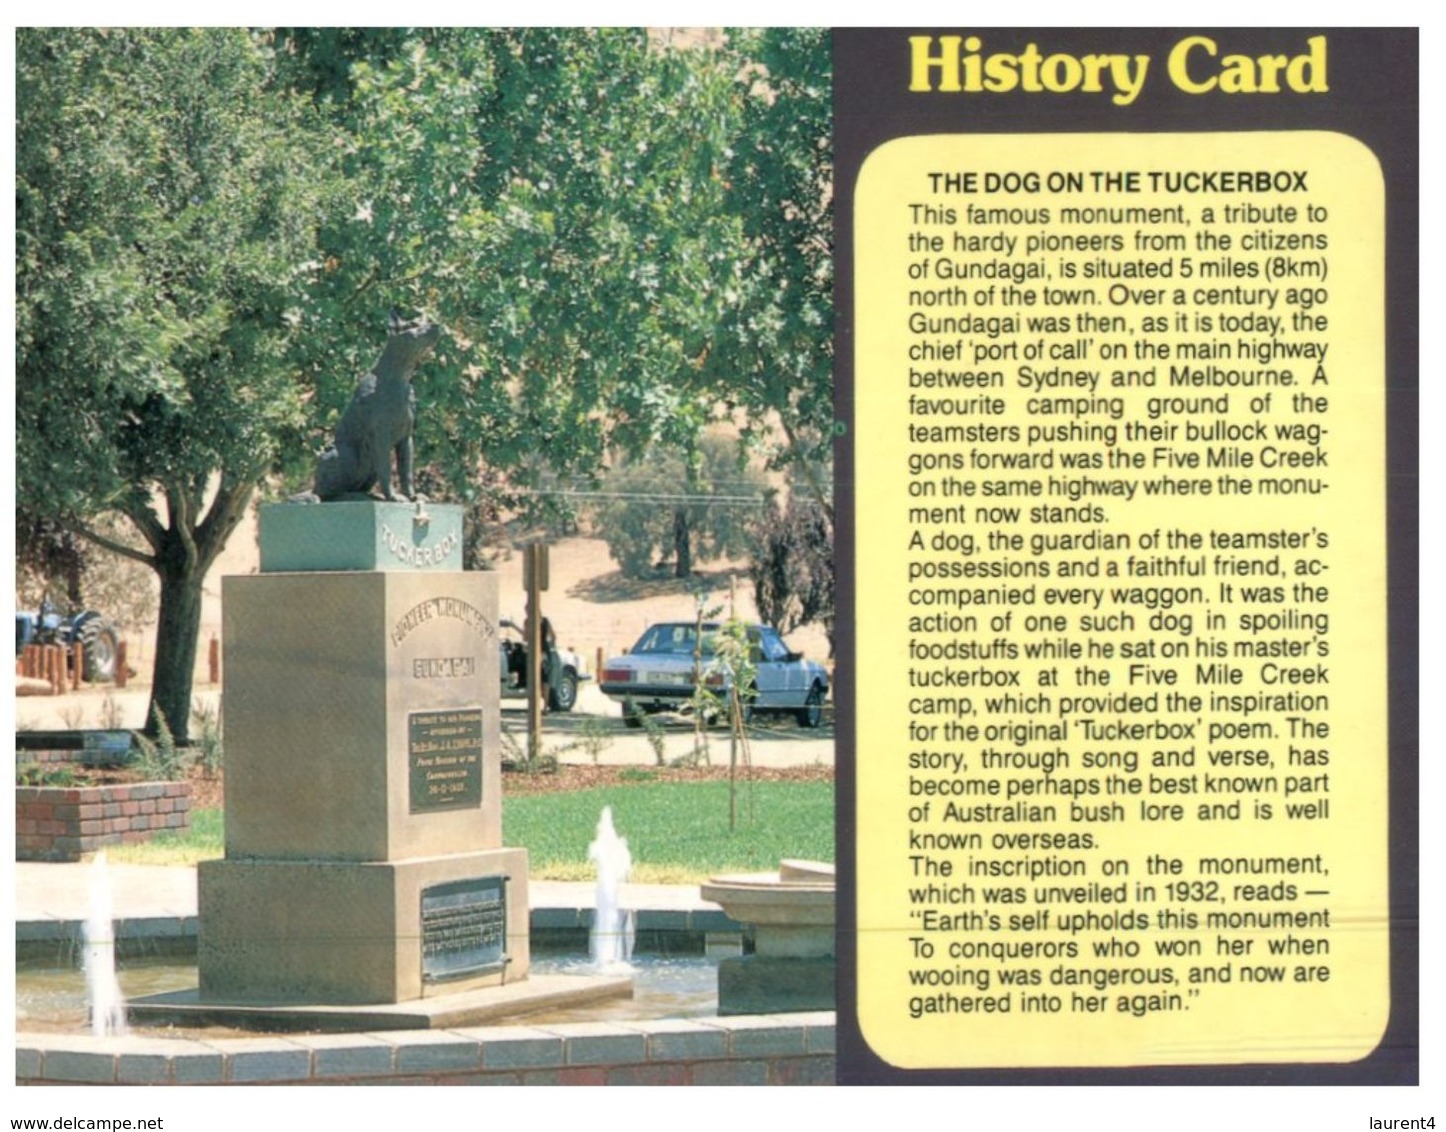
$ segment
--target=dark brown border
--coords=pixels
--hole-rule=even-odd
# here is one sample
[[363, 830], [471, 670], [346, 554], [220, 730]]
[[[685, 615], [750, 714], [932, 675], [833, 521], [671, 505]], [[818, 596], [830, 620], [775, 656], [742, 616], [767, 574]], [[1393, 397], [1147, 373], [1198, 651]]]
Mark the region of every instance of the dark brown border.
[[[891, 138], [918, 134], [1315, 130], [1350, 134], [1373, 150], [1383, 169], [1386, 197], [1387, 548], [1388, 572], [1391, 1009], [1386, 1035], [1373, 1053], [1359, 1062], [1156, 1068], [904, 1071], [874, 1055], [859, 1031], [854, 1003], [858, 976], [854, 946], [856, 878], [853, 864], [856, 738], [855, 711], [872, 662], [854, 633], [853, 451], [847, 432], [836, 448], [838, 620], [837, 815], [839, 901], [838, 1076], [842, 1084], [1225, 1084], [1342, 1085], [1419, 1083], [1418, 601], [1419, 37], [1417, 29], [1083, 29], [929, 28], [834, 31], [836, 310], [836, 403], [838, 420], [853, 429], [853, 201], [858, 174], [866, 155]], [[1306, 35], [1328, 35], [1331, 90], [1324, 95], [1192, 96], [1176, 90], [1157, 73], [1131, 107], [1117, 107], [1100, 95], [923, 95], [907, 93], [908, 37], [912, 34], [979, 33], [990, 51], [1016, 51], [1032, 40], [1059, 51], [1149, 54], [1157, 64], [1182, 37], [1202, 32], [1250, 53], [1298, 52]]]

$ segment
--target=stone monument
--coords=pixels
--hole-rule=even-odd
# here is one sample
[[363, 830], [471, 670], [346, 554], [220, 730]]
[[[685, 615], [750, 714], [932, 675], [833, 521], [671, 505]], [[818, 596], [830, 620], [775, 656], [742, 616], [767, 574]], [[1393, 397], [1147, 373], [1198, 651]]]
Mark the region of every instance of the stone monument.
[[130, 1013], [139, 1021], [197, 1020], [340, 1029], [453, 1025], [552, 1005], [631, 993], [630, 979], [530, 979], [527, 854], [502, 844], [497, 576], [462, 570], [463, 509], [412, 496], [413, 373], [443, 333], [433, 322], [392, 318], [383, 354], [359, 383], [330, 448], [318, 459], [314, 490], [259, 512], [260, 573], [223, 579], [224, 708], [226, 752], [225, 857], [199, 866], [198, 990], [135, 1000]]
[[461, 570], [461, 507], [360, 501], [263, 507], [260, 520], [261, 573], [223, 582], [227, 767], [225, 859], [200, 865], [200, 998], [336, 1004], [394, 1003], [526, 979], [529, 963], [526, 852], [501, 845], [496, 576]]

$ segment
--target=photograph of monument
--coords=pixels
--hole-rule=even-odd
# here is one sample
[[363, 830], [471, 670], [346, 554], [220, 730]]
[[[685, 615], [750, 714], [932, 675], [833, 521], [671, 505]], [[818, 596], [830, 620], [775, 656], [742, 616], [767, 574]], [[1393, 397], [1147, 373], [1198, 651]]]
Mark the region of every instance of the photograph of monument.
[[[34, 613], [17, 630], [17, 1080], [32, 1084], [429, 1083], [820, 1083], [833, 1081], [833, 511], [831, 67], [827, 33], [794, 29], [22, 28], [17, 34], [17, 595]], [[642, 649], [655, 625], [689, 642], [680, 663]]]

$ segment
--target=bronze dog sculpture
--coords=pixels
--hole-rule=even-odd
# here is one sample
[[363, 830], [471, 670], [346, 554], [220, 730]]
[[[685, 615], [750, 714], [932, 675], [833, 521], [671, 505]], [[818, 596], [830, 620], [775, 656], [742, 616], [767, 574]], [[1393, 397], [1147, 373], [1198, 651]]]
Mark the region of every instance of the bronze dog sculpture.
[[[337, 427], [333, 445], [318, 456], [312, 492], [295, 497], [299, 500], [331, 501], [374, 497], [372, 489], [379, 489], [384, 500], [408, 501], [413, 497], [412, 468], [412, 438], [415, 413], [412, 379], [419, 364], [431, 353], [442, 334], [442, 328], [423, 317], [404, 321], [394, 311], [389, 320], [389, 338], [376, 364], [359, 380], [356, 390]], [[393, 455], [396, 463], [396, 490], [392, 478]]]

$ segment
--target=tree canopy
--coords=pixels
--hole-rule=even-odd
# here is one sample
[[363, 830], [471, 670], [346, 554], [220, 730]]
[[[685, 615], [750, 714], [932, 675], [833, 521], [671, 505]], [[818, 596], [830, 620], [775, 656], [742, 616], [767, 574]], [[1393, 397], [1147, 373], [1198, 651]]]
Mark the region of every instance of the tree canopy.
[[[245, 31], [22, 29], [17, 33], [17, 494], [31, 512], [54, 516], [103, 546], [153, 567], [162, 582], [153, 708], [182, 736], [187, 727], [202, 578], [241, 517], [257, 482], [274, 465], [282, 438], [299, 432], [305, 412], [288, 364], [295, 296], [311, 266], [328, 179], [321, 131], [306, 101], [273, 84], [266, 54]], [[137, 538], [127, 543], [99, 533], [92, 519], [108, 511], [125, 516]]]
[[[696, 438], [720, 404], [716, 371], [706, 364], [727, 308], [739, 301], [743, 224], [727, 206], [726, 166], [744, 106], [730, 56], [711, 50], [662, 50], [638, 30], [525, 29], [517, 31], [419, 32], [388, 60], [360, 59], [350, 67], [350, 98], [336, 110], [350, 139], [344, 162], [355, 203], [351, 215], [325, 233], [329, 270], [317, 318], [356, 337], [347, 313], [369, 290], [427, 309], [448, 326], [452, 341], [429, 372], [419, 448], [449, 453], [448, 471], [465, 494], [480, 462], [505, 469], [517, 487], [534, 490], [572, 474], [598, 475], [615, 448], [635, 455], [658, 443], [680, 446]], [[346, 391], [332, 389], [329, 410], [338, 411]]]
[[768, 431], [780, 428], [787, 443], [773, 445], [775, 466], [790, 468], [818, 502], [831, 529], [833, 516], [830, 477], [835, 416], [833, 404], [833, 259], [832, 67], [828, 32], [818, 28], [774, 28], [733, 37], [730, 43], [747, 89], [742, 127], [730, 160], [728, 207], [744, 224], [744, 248], [739, 270], [747, 284], [725, 314], [713, 363], [720, 392], [767, 444]]
[[[566, 500], [572, 477], [598, 478], [616, 453], [695, 452], [704, 428], [722, 415], [780, 458], [824, 468], [832, 419], [828, 39], [823, 33], [767, 31], [678, 48], [631, 29], [164, 29], [160, 30], [20, 29], [17, 33], [17, 490], [27, 509], [152, 566], [163, 582], [154, 703], [184, 736], [202, 579], [259, 484], [279, 473], [296, 488], [383, 340], [388, 308], [425, 310], [449, 332], [418, 380], [418, 457], [462, 499], [507, 486], [516, 500]], [[136, 537], [123, 543], [93, 522], [107, 511], [125, 516]]]

